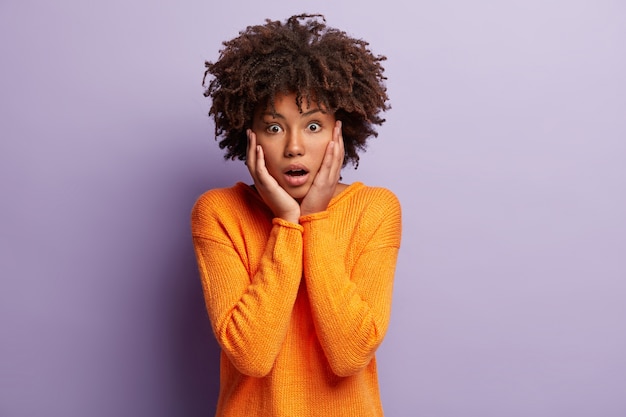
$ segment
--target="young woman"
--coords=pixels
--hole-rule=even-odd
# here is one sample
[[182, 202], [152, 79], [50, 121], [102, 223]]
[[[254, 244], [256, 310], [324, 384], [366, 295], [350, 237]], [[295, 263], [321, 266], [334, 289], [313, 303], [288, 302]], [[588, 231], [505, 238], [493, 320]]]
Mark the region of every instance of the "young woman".
[[192, 211], [192, 234], [209, 317], [221, 350], [221, 385], [216, 416], [383, 416], [378, 386], [375, 353], [384, 337], [390, 317], [393, 280], [401, 233], [401, 213], [398, 199], [385, 188], [368, 187], [359, 182], [348, 185], [340, 182], [340, 171], [348, 162], [358, 164], [358, 152], [364, 149], [367, 139], [376, 135], [375, 126], [384, 122], [379, 113], [388, 109], [381, 56], [372, 55], [365, 41], [350, 37], [346, 33], [326, 26], [322, 15], [298, 15], [283, 22], [267, 20], [264, 25], [250, 26], [234, 39], [226, 42], [216, 63], [207, 62], [205, 77], [212, 77], [205, 94], [213, 100], [209, 114], [214, 117], [216, 133], [226, 158], [245, 160], [254, 185], [239, 183], [229, 188], [209, 190], [198, 199]]

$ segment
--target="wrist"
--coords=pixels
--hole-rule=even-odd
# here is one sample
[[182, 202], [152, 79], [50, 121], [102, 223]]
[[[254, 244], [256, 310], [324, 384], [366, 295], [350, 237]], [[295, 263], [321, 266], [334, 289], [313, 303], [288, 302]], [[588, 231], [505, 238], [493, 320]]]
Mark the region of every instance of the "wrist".
[[276, 216], [277, 217], [281, 219], [291, 223], [298, 224], [299, 222], [300, 214], [301, 216], [299, 209], [297, 212], [293, 211], [291, 212], [277, 213]]
[[303, 205], [301, 208], [300, 212], [300, 216], [312, 215], [313, 214], [323, 212], [327, 210], [328, 206], [328, 204], [322, 204], [315, 206]]

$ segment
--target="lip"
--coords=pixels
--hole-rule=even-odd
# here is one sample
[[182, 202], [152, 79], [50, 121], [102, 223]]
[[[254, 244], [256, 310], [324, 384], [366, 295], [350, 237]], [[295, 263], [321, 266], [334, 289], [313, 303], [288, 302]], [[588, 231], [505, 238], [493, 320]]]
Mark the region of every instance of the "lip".
[[[301, 186], [307, 182], [309, 178], [310, 173], [306, 166], [299, 164], [291, 164], [283, 171], [283, 175], [287, 184], [293, 187]], [[293, 171], [302, 171], [306, 172], [302, 175], [292, 175], [289, 173]]]

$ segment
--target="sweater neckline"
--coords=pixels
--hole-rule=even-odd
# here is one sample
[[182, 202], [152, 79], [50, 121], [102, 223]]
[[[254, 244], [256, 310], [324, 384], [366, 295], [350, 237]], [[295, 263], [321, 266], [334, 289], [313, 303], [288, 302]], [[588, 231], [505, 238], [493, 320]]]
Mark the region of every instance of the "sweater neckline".
[[328, 207], [330, 207], [334, 205], [348, 196], [352, 194], [365, 185], [361, 182], [357, 181], [350, 184], [343, 190], [338, 194], [331, 199], [329, 203]]
[[[328, 205], [329, 208], [345, 198], [349, 195], [354, 193], [357, 190], [365, 186], [361, 181], [356, 181], [347, 185], [347, 187], [338, 194], [331, 199]], [[253, 195], [262, 202], [263, 202], [262, 198], [254, 188], [253, 185], [250, 185], [243, 182], [237, 182], [236, 185], [238, 187]]]

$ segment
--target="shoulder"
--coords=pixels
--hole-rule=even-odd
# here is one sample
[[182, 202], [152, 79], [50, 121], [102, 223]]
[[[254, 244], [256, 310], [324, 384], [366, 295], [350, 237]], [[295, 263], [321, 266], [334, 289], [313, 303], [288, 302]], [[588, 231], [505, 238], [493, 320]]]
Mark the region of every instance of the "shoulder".
[[364, 186], [362, 191], [369, 196], [372, 200], [379, 201], [384, 204], [395, 205], [399, 206], [400, 204], [399, 200], [395, 194], [391, 190], [382, 187]]
[[359, 182], [351, 184], [344, 192], [345, 201], [349, 206], [353, 207], [357, 206], [369, 212], [381, 212], [388, 213], [394, 211], [400, 212], [401, 208], [399, 199], [391, 190], [382, 187], [368, 186]]
[[220, 227], [229, 224], [239, 223], [241, 216], [248, 212], [255, 211], [255, 208], [262, 209], [262, 205], [260, 200], [252, 188], [245, 184], [240, 182], [231, 187], [225, 188], [218, 188], [207, 191], [200, 196], [196, 201], [191, 211], [191, 220], [192, 232], [195, 234], [213, 226]]
[[363, 240], [368, 242], [376, 247], [399, 247], [402, 230], [402, 218], [400, 202], [396, 195], [388, 188], [368, 186], [361, 183], [356, 183], [351, 186], [352, 192], [348, 193], [344, 210], [344, 216], [350, 217], [358, 229], [358, 234], [364, 236]]
[[196, 201], [191, 212], [194, 213], [215, 209], [220, 209], [225, 205], [229, 205], [241, 201], [245, 198], [246, 190], [246, 185], [242, 183], [238, 183], [233, 186], [226, 188], [218, 188], [209, 190], [203, 193]]
[[398, 230], [401, 228], [402, 217], [401, 208], [399, 200], [395, 194], [387, 188], [368, 186], [359, 182], [352, 184], [334, 199], [329, 206], [329, 210], [331, 217], [341, 224], [353, 224], [360, 229], [364, 231], [369, 230], [375, 230], [381, 227], [389, 227]]
[[242, 199], [244, 191], [239, 182], [235, 185], [228, 188], [218, 188], [209, 190], [200, 195], [194, 204], [192, 210], [192, 219], [197, 216], [206, 215], [210, 213], [222, 211], [225, 206], [231, 206], [234, 202], [236, 205], [238, 201]]

